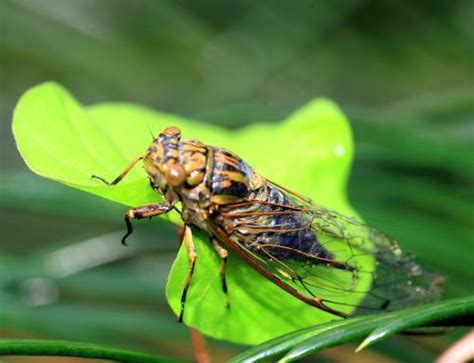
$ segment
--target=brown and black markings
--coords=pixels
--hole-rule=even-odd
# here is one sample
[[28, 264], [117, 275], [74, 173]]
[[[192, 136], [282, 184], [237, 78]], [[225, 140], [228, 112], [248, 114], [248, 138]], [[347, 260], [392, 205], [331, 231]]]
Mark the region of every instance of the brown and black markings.
[[[332, 314], [345, 317], [346, 313], [335, 308], [329, 307], [327, 303], [347, 305], [318, 295], [315, 291], [326, 290], [331, 293], [344, 293], [363, 294], [373, 299], [363, 308], [367, 310], [385, 310], [399, 300], [409, 303], [416, 299], [412, 295], [421, 291], [428, 297], [436, 295], [438, 289], [429, 280], [432, 276], [424, 272], [412, 261], [399, 253], [398, 247], [394, 248], [394, 242], [369, 227], [327, 209], [313, 205], [309, 199], [265, 179], [244, 161], [231, 152], [222, 148], [210, 146], [194, 140], [181, 141], [181, 131], [176, 127], [168, 127], [155, 139], [143, 155], [138, 156], [110, 183], [100, 177], [92, 176], [110, 185], [116, 185], [142, 159], [151, 187], [163, 196], [163, 202], [150, 204], [131, 209], [124, 215], [128, 233], [122, 239], [123, 244], [132, 231], [131, 220], [157, 216], [175, 209], [180, 212], [184, 223], [183, 239], [190, 262], [181, 297], [181, 309], [178, 321], [183, 320], [186, 297], [198, 257], [193, 240], [191, 227], [197, 227], [210, 236], [212, 244], [222, 261], [220, 272], [223, 289], [229, 303], [225, 271], [229, 248], [233, 250], [258, 272], [287, 292], [302, 301]], [[392, 279], [382, 278], [373, 271], [365, 271], [349, 259], [339, 260], [327, 249], [318, 236], [322, 234], [346, 242], [350, 248], [358, 249], [362, 253], [372, 254], [390, 272], [399, 272], [400, 280], [395, 287]], [[316, 286], [308, 281], [314, 276], [305, 275], [305, 271], [293, 268], [295, 264], [331, 267], [355, 279], [359, 274], [368, 273], [373, 277], [372, 290], [358, 291], [350, 286], [339, 286], [321, 279]], [[368, 248], [347, 236], [343, 229], [332, 227], [335, 221], [369, 238], [373, 246]], [[396, 292], [384, 296], [382, 292], [387, 286]], [[408, 272], [419, 271], [416, 277]], [[176, 207], [177, 203], [181, 203], [181, 212]]]

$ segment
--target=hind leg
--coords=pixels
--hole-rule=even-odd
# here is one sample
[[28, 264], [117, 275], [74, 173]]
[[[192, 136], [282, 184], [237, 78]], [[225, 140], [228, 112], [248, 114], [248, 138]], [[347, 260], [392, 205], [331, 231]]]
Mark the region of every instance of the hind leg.
[[230, 306], [230, 302], [227, 285], [226, 278], [226, 270], [228, 254], [228, 251], [220, 245], [216, 239], [212, 239], [212, 242], [215, 249], [221, 259], [220, 277], [221, 277], [223, 291], [226, 297], [226, 307], [229, 308]]

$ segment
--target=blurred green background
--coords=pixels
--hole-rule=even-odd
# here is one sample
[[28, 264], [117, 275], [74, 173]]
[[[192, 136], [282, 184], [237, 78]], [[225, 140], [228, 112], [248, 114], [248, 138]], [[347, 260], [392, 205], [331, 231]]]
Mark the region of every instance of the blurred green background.
[[[222, 1], [22, 0], [4, 0], [0, 2], [0, 115], [1, 138], [0, 337], [29, 337], [67, 339], [103, 343], [184, 358], [193, 359], [187, 328], [177, 323], [165, 301], [164, 290], [167, 273], [178, 247], [174, 226], [161, 221], [141, 223], [129, 248], [119, 246], [124, 208], [33, 175], [24, 165], [15, 147], [10, 128], [13, 107], [24, 90], [43, 81], [54, 80], [64, 85], [84, 104], [112, 101], [132, 102], [234, 128], [255, 122], [280, 120], [315, 96], [328, 96], [339, 104], [352, 122], [357, 153], [349, 186], [350, 201], [368, 223], [398, 239], [403, 249], [415, 253], [422, 265], [446, 275], [446, 297], [457, 297], [474, 292], [473, 180], [474, 54], [474, 1], [353, 0], [349, 1]], [[459, 329], [443, 337], [394, 338], [354, 357], [351, 344], [321, 353], [317, 361], [430, 361], [465, 331]], [[209, 340], [211, 355], [220, 362], [245, 348]], [[52, 360], [11, 358], [8, 362], [36, 362]]]

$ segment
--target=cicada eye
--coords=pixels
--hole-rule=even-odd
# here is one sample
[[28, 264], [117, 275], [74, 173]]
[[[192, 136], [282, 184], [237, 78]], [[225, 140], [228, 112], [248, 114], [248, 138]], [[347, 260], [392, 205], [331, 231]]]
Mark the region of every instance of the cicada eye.
[[168, 185], [172, 187], [177, 187], [184, 183], [186, 179], [186, 173], [182, 165], [180, 164], [173, 164], [168, 170], [165, 174], [165, 178]]

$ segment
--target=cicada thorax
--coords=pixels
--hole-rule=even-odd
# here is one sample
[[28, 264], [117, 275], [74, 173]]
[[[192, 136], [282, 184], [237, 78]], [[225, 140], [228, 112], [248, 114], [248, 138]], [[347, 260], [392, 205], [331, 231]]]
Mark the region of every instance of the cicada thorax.
[[166, 129], [153, 142], [144, 158], [144, 167], [149, 176], [152, 187], [165, 197], [165, 202], [171, 203], [181, 202], [184, 221], [195, 225], [207, 231], [206, 225], [209, 215], [217, 212], [220, 206], [235, 202], [248, 200], [249, 196], [261, 187], [266, 181], [259, 175], [246, 163], [234, 154], [224, 149], [210, 146], [194, 140], [187, 140], [181, 141], [179, 130], [172, 127]]
[[241, 201], [246, 201], [258, 190], [265, 184], [265, 180], [257, 173], [244, 161], [234, 154], [222, 148], [212, 147], [212, 164], [210, 165], [211, 173], [208, 185], [212, 203], [216, 204], [220, 206]]

